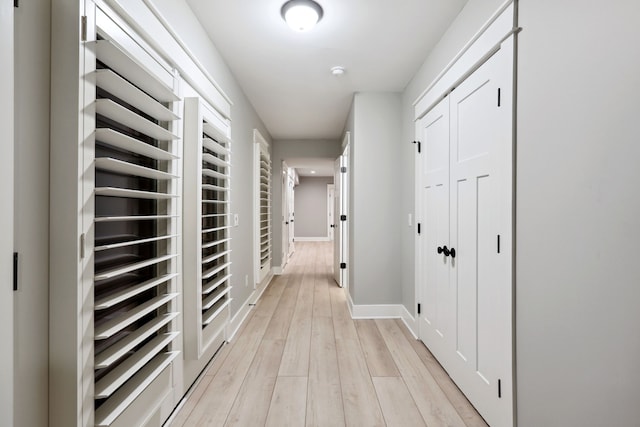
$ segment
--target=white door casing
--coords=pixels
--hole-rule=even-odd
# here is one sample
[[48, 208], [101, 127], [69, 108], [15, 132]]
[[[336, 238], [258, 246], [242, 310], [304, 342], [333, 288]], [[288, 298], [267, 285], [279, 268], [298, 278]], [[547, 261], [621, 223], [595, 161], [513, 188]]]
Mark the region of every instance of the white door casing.
[[513, 41], [507, 38], [500, 49], [422, 118], [418, 125], [418, 137], [425, 148], [420, 159], [420, 201], [424, 231], [419, 248], [419, 262], [420, 300], [424, 307], [420, 321], [420, 336], [460, 388], [491, 426], [511, 426], [513, 421], [512, 340], [512, 284], [511, 273], [512, 211]]
[[[2, 342], [9, 345], [9, 350], [0, 353], [0, 411], [3, 421], [10, 425], [14, 423], [13, 413], [14, 393], [13, 387], [14, 381], [14, 365], [13, 344], [14, 340], [13, 301], [12, 279], [13, 263], [13, 209], [3, 209], [0, 215], [0, 231], [3, 237], [0, 241], [0, 270], [2, 274], [0, 293], [0, 338]], [[0, 183], [0, 198], [13, 207], [14, 194], [14, 113], [14, 15], [13, 4], [7, 1], [0, 3], [0, 56], [3, 60], [2, 78], [0, 78], [0, 93], [5, 94], [0, 101], [0, 123], [5, 139], [4, 147], [5, 152], [0, 161], [0, 166], [4, 176]]]

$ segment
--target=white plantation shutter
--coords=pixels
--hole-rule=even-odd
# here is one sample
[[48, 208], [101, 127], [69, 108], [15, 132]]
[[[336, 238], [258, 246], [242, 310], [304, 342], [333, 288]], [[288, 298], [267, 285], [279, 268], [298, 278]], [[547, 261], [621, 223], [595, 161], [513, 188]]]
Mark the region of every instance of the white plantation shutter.
[[224, 327], [228, 324], [231, 284], [231, 229], [230, 195], [231, 141], [227, 136], [216, 112], [199, 98], [186, 98], [185, 103], [185, 200], [185, 245], [193, 256], [185, 255], [188, 260], [185, 267], [185, 314], [190, 340], [187, 344], [193, 359], [199, 359], [212, 346], [219, 346], [224, 339]]
[[95, 425], [110, 426], [162, 371], [175, 359], [179, 352], [171, 350], [179, 334], [174, 321], [178, 315], [176, 283], [178, 247], [178, 195], [177, 191], [179, 140], [174, 131], [178, 118], [173, 104], [180, 99], [166, 81], [168, 77], [160, 78], [140, 58], [140, 53], [132, 54], [98, 31], [98, 40], [93, 42], [96, 56], [95, 144], [94, 301], [94, 379]]
[[259, 143], [260, 152], [259, 166], [259, 190], [258, 194], [259, 202], [259, 262], [260, 266], [259, 281], [261, 282], [267, 275], [271, 267], [272, 250], [271, 239], [271, 172], [272, 168], [270, 156], [268, 148], [265, 144]]

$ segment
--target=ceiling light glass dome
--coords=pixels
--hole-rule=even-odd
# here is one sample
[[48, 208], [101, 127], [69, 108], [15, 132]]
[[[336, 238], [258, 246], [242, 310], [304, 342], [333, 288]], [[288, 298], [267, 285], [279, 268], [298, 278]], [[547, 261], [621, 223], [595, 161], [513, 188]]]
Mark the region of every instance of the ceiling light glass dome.
[[323, 11], [321, 6], [313, 0], [291, 0], [282, 5], [281, 14], [283, 18], [292, 29], [296, 31], [307, 31], [313, 27], [316, 23], [320, 21], [323, 15]]

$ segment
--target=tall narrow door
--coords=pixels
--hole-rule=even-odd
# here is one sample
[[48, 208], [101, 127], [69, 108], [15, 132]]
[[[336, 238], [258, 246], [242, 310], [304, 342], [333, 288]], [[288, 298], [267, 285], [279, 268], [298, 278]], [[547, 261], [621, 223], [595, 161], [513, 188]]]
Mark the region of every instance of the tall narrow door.
[[511, 426], [513, 421], [512, 378], [512, 305], [511, 295], [512, 183], [512, 45], [508, 40], [503, 47], [458, 86], [420, 121], [419, 129], [421, 141], [425, 148], [421, 160], [421, 200], [422, 216], [425, 226], [420, 246], [421, 301], [425, 308], [421, 318], [420, 336], [470, 401], [492, 427]]
[[288, 198], [287, 196], [288, 204], [288, 229], [289, 227], [288, 236], [289, 236], [288, 249], [289, 250], [288, 257], [292, 256], [295, 250], [295, 208], [294, 210], [295, 202], [295, 194], [294, 189], [295, 183], [293, 175], [290, 173], [288, 176]]
[[420, 272], [422, 284], [421, 299], [423, 308], [420, 327], [421, 339], [438, 359], [446, 358], [448, 354], [447, 341], [453, 340], [452, 334], [454, 325], [451, 317], [453, 297], [449, 281], [450, 266], [444, 249], [449, 243], [449, 99], [447, 96], [421, 120], [419, 129], [423, 154], [420, 158], [421, 164], [421, 181], [422, 219], [424, 230], [419, 250], [423, 268]]
[[342, 274], [340, 266], [343, 258], [342, 249], [342, 238], [340, 217], [341, 211], [341, 192], [342, 188], [341, 175], [341, 167], [342, 157], [339, 157], [334, 164], [334, 187], [333, 221], [331, 225], [334, 231], [334, 259], [333, 263], [334, 279], [339, 286], [343, 287], [342, 278]]
[[0, 6], [0, 55], [4, 63], [3, 77], [0, 81], [0, 91], [3, 95], [0, 101], [0, 124], [6, 141], [4, 145], [4, 154], [0, 160], [0, 168], [4, 171], [4, 176], [0, 183], [0, 197], [6, 202], [11, 202], [8, 209], [3, 209], [0, 215], [0, 231], [3, 236], [0, 246], [0, 269], [3, 285], [0, 291], [0, 335], [9, 349], [0, 353], [0, 411], [3, 415], [3, 421], [10, 425], [14, 424], [14, 360], [13, 356], [14, 340], [14, 328], [13, 307], [14, 303], [13, 288], [8, 284], [12, 281], [13, 227], [13, 218], [14, 168], [14, 95], [14, 26], [14, 6], [8, 2], [3, 2]]

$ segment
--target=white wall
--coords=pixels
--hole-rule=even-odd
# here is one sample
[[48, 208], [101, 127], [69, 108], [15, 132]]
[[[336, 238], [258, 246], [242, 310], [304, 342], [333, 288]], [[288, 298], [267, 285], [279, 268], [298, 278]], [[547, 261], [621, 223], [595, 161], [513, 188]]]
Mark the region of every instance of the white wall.
[[207, 34], [198, 21], [196, 16], [184, 0], [151, 0], [193, 53], [213, 77], [232, 102], [231, 113], [232, 153], [231, 183], [232, 187], [231, 204], [231, 212], [239, 214], [239, 226], [231, 229], [232, 245], [232, 291], [231, 316], [235, 315], [250, 296], [253, 290], [251, 286], [245, 287], [245, 276], [248, 276], [248, 283], [255, 283], [253, 260], [254, 239], [253, 232], [253, 181], [254, 177], [253, 158], [253, 129], [257, 128], [267, 141], [271, 140], [270, 135]]
[[282, 202], [282, 161], [288, 158], [326, 158], [337, 159], [341, 154], [341, 140], [275, 140], [272, 145], [272, 237], [272, 265], [278, 267], [282, 265], [282, 227], [283, 223]]
[[299, 185], [295, 187], [294, 210], [295, 214], [294, 231], [295, 238], [327, 238], [328, 220], [327, 185], [333, 183], [333, 177], [300, 177], [299, 181]]
[[410, 191], [411, 187], [403, 186], [399, 178], [399, 171], [402, 167], [398, 147], [401, 143], [401, 96], [397, 93], [358, 93], [354, 96], [353, 109], [353, 132], [351, 142], [351, 185], [350, 189], [351, 205], [349, 228], [354, 231], [350, 241], [349, 291], [355, 304], [396, 304], [402, 301], [402, 289], [399, 281], [401, 261], [399, 227], [404, 222], [404, 214], [398, 210], [402, 191]]
[[15, 71], [15, 194], [13, 207], [15, 215], [14, 231], [15, 249], [19, 254], [19, 290], [14, 293], [15, 351], [15, 398], [14, 413], [16, 426], [46, 426], [48, 422], [48, 378], [49, 254], [49, 174], [50, 54], [51, 0], [34, 0], [20, 3], [20, 7], [15, 9]]
[[608, 426], [612, 427], [637, 426], [640, 421], [640, 308], [640, 242], [640, 167], [640, 132], [637, 124], [640, 113], [640, 38], [637, 31], [640, 3], [633, 1], [560, 2], [547, 0], [521, 0], [520, 5], [520, 24], [524, 29], [519, 37], [518, 74], [516, 297], [518, 419], [520, 427]]

